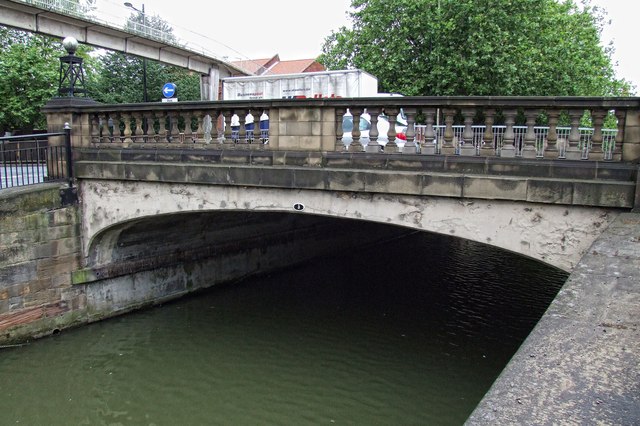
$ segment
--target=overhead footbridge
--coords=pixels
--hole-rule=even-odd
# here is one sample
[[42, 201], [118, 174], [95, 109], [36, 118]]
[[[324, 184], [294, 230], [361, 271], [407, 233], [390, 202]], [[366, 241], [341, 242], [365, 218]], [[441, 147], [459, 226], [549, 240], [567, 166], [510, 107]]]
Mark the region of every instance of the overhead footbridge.
[[236, 75], [247, 75], [245, 71], [217, 57], [204, 49], [182, 44], [156, 29], [147, 27], [140, 31], [133, 32], [101, 20], [81, 7], [68, 1], [52, 2], [37, 0], [33, 1], [0, 0], [0, 24], [6, 26], [39, 34], [62, 38], [75, 37], [80, 43], [145, 58], [191, 70], [201, 75], [201, 100], [218, 100], [220, 78]]

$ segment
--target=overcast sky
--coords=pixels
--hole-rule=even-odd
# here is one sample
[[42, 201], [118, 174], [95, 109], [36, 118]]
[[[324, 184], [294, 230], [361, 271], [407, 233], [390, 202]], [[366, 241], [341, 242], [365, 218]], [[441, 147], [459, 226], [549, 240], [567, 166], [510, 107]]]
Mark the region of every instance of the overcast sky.
[[[147, 15], [158, 15], [171, 24], [180, 38], [202, 47], [221, 58], [226, 57], [229, 61], [265, 58], [278, 54], [282, 60], [315, 58], [320, 54], [323, 41], [330, 33], [350, 24], [347, 15], [351, 0], [322, 0], [318, 1], [298, 0], [248, 0], [224, 2], [204, 2], [200, 0], [145, 0], [144, 4]], [[603, 42], [614, 41], [616, 52], [613, 58], [618, 62], [617, 75], [632, 81], [640, 93], [640, 55], [636, 40], [640, 34], [638, 19], [640, 15], [640, 0], [591, 0], [592, 4], [600, 6], [607, 10], [611, 23], [603, 33]], [[106, 20], [124, 19], [131, 11], [115, 0], [98, 0], [98, 7]], [[133, 5], [141, 10], [143, 1], [132, 1]]]

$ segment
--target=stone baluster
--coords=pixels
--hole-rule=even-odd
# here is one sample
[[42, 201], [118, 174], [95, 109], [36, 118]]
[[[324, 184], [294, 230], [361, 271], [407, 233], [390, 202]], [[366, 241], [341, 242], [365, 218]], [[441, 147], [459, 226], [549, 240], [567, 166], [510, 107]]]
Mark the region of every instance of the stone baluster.
[[336, 116], [336, 138], [335, 151], [344, 151], [345, 147], [343, 141], [342, 142], [344, 131], [343, 126], [343, 122], [344, 114], [346, 113], [346, 109], [342, 108], [336, 108], [335, 112]]
[[232, 122], [233, 110], [224, 110], [223, 115], [225, 124], [224, 129], [224, 134], [223, 143], [228, 147], [232, 147], [235, 142], [232, 127]]
[[416, 136], [415, 127], [415, 117], [417, 112], [416, 108], [405, 108], [404, 112], [407, 117], [406, 141], [402, 151], [404, 153], [418, 153], [419, 151], [418, 147], [415, 141], [415, 134]]
[[147, 128], [145, 141], [148, 143], [157, 143], [160, 138], [160, 134], [159, 136], [161, 118], [160, 118], [158, 113], [152, 112], [146, 112], [145, 115]]
[[581, 137], [579, 128], [580, 126], [580, 120], [583, 114], [583, 110], [569, 110], [570, 124], [570, 131], [565, 155], [567, 159], [572, 160], [578, 160], [582, 159], [582, 152], [580, 148]]
[[122, 143], [124, 139], [123, 134], [121, 130], [122, 117], [121, 113], [114, 113], [112, 117], [112, 122], [113, 124], [112, 129], [113, 139], [114, 143]]
[[202, 119], [204, 115], [203, 111], [199, 110], [194, 110], [189, 114], [190, 118], [187, 125], [186, 124], [185, 132], [189, 131], [190, 135], [189, 136], [193, 144], [201, 143], [203, 142], [202, 127]]
[[205, 122], [208, 116], [205, 111], [200, 110], [194, 113], [194, 115], [196, 122], [196, 128], [195, 133], [193, 136], [195, 143], [210, 143], [210, 133], [209, 135], [209, 139], [206, 138], [205, 133]]
[[617, 161], [622, 161], [622, 153], [625, 135], [624, 130], [626, 126], [626, 111], [622, 110], [616, 110], [615, 115], [617, 119], [617, 132], [615, 138], [615, 143], [610, 160]]
[[184, 120], [184, 143], [188, 144], [192, 147], [196, 143], [197, 139], [197, 134], [194, 133], [192, 126], [194, 118], [199, 116], [199, 111], [189, 111], [182, 113]]
[[495, 120], [495, 115], [496, 113], [494, 109], [488, 109], [484, 111], [485, 123], [485, 129], [483, 135], [483, 143], [480, 152], [482, 156], [495, 156], [496, 152], [494, 141], [494, 133], [493, 128]]
[[371, 118], [371, 127], [369, 133], [369, 142], [366, 148], [366, 152], [376, 153], [381, 152], [382, 148], [378, 141], [379, 134], [378, 125], [379, 115], [381, 112], [381, 108], [369, 108], [368, 111]]
[[463, 108], [461, 112], [462, 112], [464, 123], [464, 131], [463, 129], [460, 151], [460, 155], [465, 156], [476, 156], [476, 148], [474, 144], [473, 137], [473, 119], [475, 114], [475, 110], [471, 108]]
[[597, 110], [592, 113], [594, 126], [594, 130], [593, 134], [591, 138], [591, 147], [588, 153], [588, 159], [593, 160], [600, 161], [604, 160], [603, 141], [603, 134], [602, 130], [604, 122], [604, 119], [607, 113], [603, 110]]
[[434, 126], [436, 110], [431, 108], [429, 108], [422, 111], [425, 117], [425, 132], [424, 143], [421, 149], [421, 153], [429, 155], [433, 155], [437, 153], [436, 140], [434, 129], [433, 125]]
[[[268, 144], [269, 140], [270, 125], [270, 121], [269, 117], [270, 111], [268, 110], [263, 110], [258, 120], [258, 125], [257, 130], [260, 138], [260, 142], [263, 146]], [[264, 123], [265, 128], [262, 130], [260, 118], [262, 118], [262, 114], [263, 114], [268, 118]]]
[[546, 140], [543, 154], [544, 158], [564, 158], [564, 151], [561, 152], [558, 148], [558, 141], [557, 126], [560, 113], [558, 110], [548, 110], [546, 114], [548, 118], [548, 131], [545, 140]]
[[135, 126], [134, 133], [135, 133], [134, 142], [140, 144], [144, 142], [143, 125], [143, 113], [139, 112], [136, 112], [132, 114], [132, 115], [135, 122]]
[[455, 155], [456, 149], [453, 143], [454, 135], [453, 124], [454, 120], [454, 116], [456, 112], [454, 109], [444, 109], [443, 111], [445, 124], [444, 137], [444, 141], [441, 148], [441, 153], [444, 155]]
[[218, 127], [217, 123], [218, 113], [217, 111], [202, 111], [200, 116], [198, 125], [199, 127], [198, 133], [203, 143], [210, 144], [212, 140], [218, 138]]
[[157, 143], [166, 143], [168, 139], [167, 122], [167, 117], [166, 112], [162, 111], [158, 111], [155, 115], [155, 117], [158, 123], [158, 130], [155, 139]]
[[102, 143], [107, 143], [111, 142], [110, 135], [110, 130], [108, 126], [108, 118], [107, 114], [103, 113], [99, 113], [100, 131], [100, 138]]
[[362, 108], [350, 108], [353, 120], [352, 141], [349, 147], [349, 152], [363, 152], [364, 148], [360, 140], [361, 135], [360, 126], [360, 121], [363, 110]]
[[124, 127], [123, 138], [123, 142], [125, 145], [129, 145], [133, 142], [132, 135], [131, 123], [132, 119], [132, 115], [129, 113], [125, 112], [121, 114], [121, 120], [123, 121]]
[[184, 142], [181, 137], [179, 127], [180, 111], [168, 111], [169, 123], [169, 131], [170, 133], [169, 138], [169, 142], [178, 143]]
[[247, 141], [246, 120], [247, 110], [242, 109], [233, 111], [238, 115], [239, 119], [239, 125], [238, 138], [235, 144], [245, 144], [249, 141]]
[[383, 150], [388, 153], [396, 153], [400, 152], [396, 139], [397, 134], [396, 129], [397, 116], [400, 111], [396, 108], [385, 108], [384, 112], [387, 116], [389, 123], [389, 128], [387, 133], [388, 141]]
[[96, 113], [92, 113], [91, 115], [90, 113], [91, 137], [91, 143], [100, 143], [100, 135], [101, 131], [100, 120], [100, 116]]
[[517, 113], [516, 110], [506, 110], [503, 114], [505, 118], [505, 132], [503, 137], [502, 146], [500, 152], [500, 157], [511, 158], [515, 158], [516, 154], [514, 125]]
[[539, 114], [539, 111], [534, 109], [530, 110], [528, 108], [525, 112], [526, 122], [527, 129], [524, 138], [524, 145], [522, 153], [522, 157], [530, 159], [538, 157], [538, 151], [536, 147], [536, 143], [535, 126], [536, 119]]
[[253, 119], [253, 129], [247, 130], [247, 137], [248, 143], [255, 144], [259, 143], [259, 118], [262, 112], [257, 109], [251, 108], [249, 112]]
[[154, 114], [150, 111], [144, 111], [143, 114], [143, 120], [142, 124], [143, 126], [143, 139], [145, 143], [154, 142], [155, 128], [154, 123], [155, 125]]
[[225, 117], [225, 112], [222, 110], [215, 110], [210, 113], [211, 119], [211, 135], [212, 141], [215, 136], [217, 143], [222, 144], [224, 143], [225, 139], [226, 124]]

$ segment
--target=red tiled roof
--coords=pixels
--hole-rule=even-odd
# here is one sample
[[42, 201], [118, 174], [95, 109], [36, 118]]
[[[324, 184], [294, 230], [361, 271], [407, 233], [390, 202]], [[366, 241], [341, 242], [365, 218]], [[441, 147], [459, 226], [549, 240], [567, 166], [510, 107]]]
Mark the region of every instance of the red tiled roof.
[[245, 70], [248, 74], [259, 75], [264, 74], [267, 69], [280, 61], [279, 56], [277, 54], [272, 57], [263, 59], [250, 59], [230, 62], [234, 65], [240, 68]]
[[309, 72], [319, 71], [323, 71], [326, 69], [321, 64], [315, 61], [315, 59], [303, 59], [299, 60], [280, 61], [267, 70], [266, 74], [270, 75], [277, 74], [285, 74]]
[[232, 62], [232, 64], [244, 70], [250, 75], [271, 75], [324, 71], [325, 67], [313, 59], [303, 59], [297, 60], [281, 61], [278, 54], [272, 57], [263, 59], [250, 59]]

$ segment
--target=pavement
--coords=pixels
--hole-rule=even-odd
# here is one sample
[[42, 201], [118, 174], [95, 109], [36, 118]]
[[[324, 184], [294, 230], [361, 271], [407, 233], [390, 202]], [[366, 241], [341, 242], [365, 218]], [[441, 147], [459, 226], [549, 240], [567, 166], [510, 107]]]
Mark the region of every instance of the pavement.
[[640, 425], [640, 213], [622, 213], [594, 243], [576, 267], [545, 314], [469, 418], [465, 425]]

